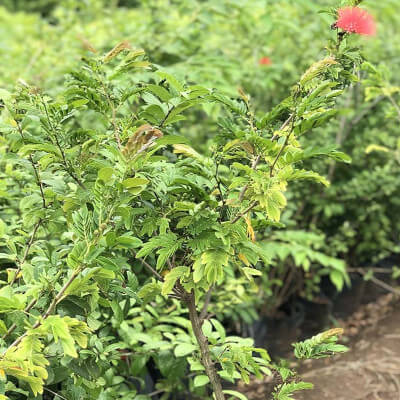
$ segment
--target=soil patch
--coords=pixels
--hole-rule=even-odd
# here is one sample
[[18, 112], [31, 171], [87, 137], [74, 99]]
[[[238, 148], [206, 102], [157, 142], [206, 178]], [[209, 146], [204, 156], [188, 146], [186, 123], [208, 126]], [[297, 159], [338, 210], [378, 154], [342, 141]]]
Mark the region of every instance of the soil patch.
[[[312, 382], [315, 387], [313, 391], [307, 391], [293, 397], [299, 400], [379, 400], [400, 400], [400, 302], [391, 294], [380, 297], [377, 301], [364, 305], [351, 316], [344, 321], [339, 321], [339, 325], [345, 328], [346, 335], [342, 341], [350, 347], [350, 351], [346, 354], [329, 359], [308, 361], [299, 369], [299, 374], [304, 381]], [[264, 400], [270, 398], [272, 389], [275, 385], [272, 378], [261, 381], [255, 381], [249, 386], [238, 389], [246, 394], [250, 400]]]

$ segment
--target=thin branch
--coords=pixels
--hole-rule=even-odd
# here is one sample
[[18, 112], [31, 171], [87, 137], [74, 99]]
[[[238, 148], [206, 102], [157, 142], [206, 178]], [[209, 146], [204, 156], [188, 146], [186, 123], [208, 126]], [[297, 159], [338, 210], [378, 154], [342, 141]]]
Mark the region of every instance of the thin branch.
[[207, 315], [207, 310], [211, 300], [213, 288], [212, 286], [208, 291], [205, 298], [203, 307], [200, 313], [200, 319], [201, 321], [204, 320]]
[[366, 271], [371, 271], [375, 273], [382, 274], [392, 274], [393, 272], [394, 271], [390, 268], [384, 268], [374, 267], [368, 268], [370, 267], [366, 267], [362, 268], [347, 268], [347, 270], [348, 272], [359, 273], [363, 274]]
[[[14, 323], [13, 323], [8, 330], [2, 337], [3, 341], [4, 340], [16, 329], [17, 325]], [[24, 310], [25, 313], [28, 313], [34, 306], [37, 302], [38, 301], [37, 299], [33, 299]]]
[[[293, 130], [294, 124], [294, 118], [295, 114], [293, 112], [289, 117], [282, 125], [279, 130], [281, 131], [285, 129], [290, 122], [292, 122], [292, 126], [290, 131], [286, 138], [285, 142], [273, 163], [270, 170], [270, 176], [272, 176], [273, 169], [281, 154], [283, 150], [286, 146], [288, 142], [290, 136]], [[244, 212], [235, 217], [233, 221], [231, 222], [232, 224], [236, 222], [244, 215], [257, 205], [257, 202], [253, 202]], [[243, 201], [245, 194], [250, 184], [246, 184], [243, 188], [239, 196], [239, 202]], [[258, 155], [253, 161], [252, 168], [254, 171], [257, 167], [261, 159], [261, 155]], [[271, 140], [275, 140], [278, 135], [274, 135]]]
[[45, 102], [42, 97], [42, 102], [46, 115], [51, 131], [53, 132], [55, 141], [58, 148], [61, 154], [63, 161], [64, 168], [65, 170], [70, 176], [82, 189], [86, 190], [86, 187], [72, 171], [72, 166], [68, 165], [68, 161], [66, 159], [64, 151], [61, 145], [56, 132], [51, 122], [46, 103]]
[[162, 128], [167, 119], [170, 115], [171, 113], [175, 108], [174, 104], [168, 111], [164, 118], [162, 120], [159, 125], [159, 128]]
[[61, 395], [45, 387], [43, 387], [44, 390], [64, 400], [69, 400], [67, 399]]
[[[147, 270], [156, 277], [157, 280], [161, 282], [164, 282], [164, 278], [148, 263], [143, 259], [142, 258], [138, 258], [138, 259]], [[182, 292], [176, 288], [173, 288], [173, 291], [178, 299], [181, 298], [182, 294]]]
[[114, 130], [114, 134], [117, 144], [118, 148], [121, 149], [121, 141], [119, 133], [119, 129], [116, 123], [116, 110], [113, 102], [104, 84], [99, 75], [97, 75], [102, 87], [106, 98], [110, 108], [111, 108], [112, 112], [112, 118], [111, 122], [113, 126]]
[[[275, 166], [279, 159], [283, 151], [286, 147], [289, 141], [289, 139], [294, 129], [295, 115], [295, 113], [293, 113], [288, 121], [291, 122], [291, 127], [289, 132], [286, 137], [285, 141], [277, 155], [270, 168], [270, 177], [274, 176], [273, 175], [273, 171], [275, 167]], [[285, 123], [284, 126], [286, 123], [285, 121]]]
[[[397, 295], [400, 296], [400, 290], [391, 286], [383, 281], [373, 276], [369, 277], [368, 280], [370, 280], [378, 286], [379, 286], [387, 291]], [[357, 272], [364, 276], [368, 273], [366, 272], [361, 269], [360, 268]]]
[[42, 222], [42, 219], [38, 219], [40, 220], [35, 224], [34, 229], [25, 249], [25, 251], [22, 260], [18, 261], [19, 266], [18, 267], [10, 283], [11, 287], [15, 282], [18, 277], [19, 273], [21, 272], [22, 266], [26, 260], [27, 257], [35, 238], [38, 229]]
[[[38, 319], [31, 329], [33, 330], [41, 326], [44, 320], [46, 320], [52, 313], [57, 305], [62, 299], [65, 293], [74, 280], [75, 280], [80, 273], [83, 267], [79, 267], [78, 269], [74, 270], [71, 276], [68, 280], [63, 286], [58, 293], [49, 306], [46, 312], [41, 316]], [[3, 352], [3, 356], [12, 348], [18, 346], [24, 338], [28, 336], [28, 332], [26, 330], [25, 333], [19, 337]]]
[[273, 171], [283, 151], [286, 147], [287, 145], [292, 132], [292, 130], [286, 137], [285, 141], [278, 153], [276, 157], [271, 165], [270, 170], [270, 177], [274, 176], [273, 175]]
[[153, 397], [159, 394], [161, 394], [165, 392], [167, 390], [162, 389], [158, 389], [160, 390], [157, 390], [146, 395], [146, 396]]
[[[249, 184], [246, 184], [243, 188], [239, 196], [239, 202], [242, 202], [244, 198], [246, 192], [249, 186]], [[261, 159], [261, 155], [258, 155], [253, 161], [251, 168], [254, 170], [256, 170], [258, 164]]]
[[215, 177], [215, 178], [217, 185], [218, 189], [220, 193], [221, 198], [223, 206], [225, 206], [226, 205], [226, 201], [223, 194], [222, 187], [222, 183], [220, 179], [219, 178], [219, 165], [220, 165], [217, 160], [216, 162]]
[[400, 290], [397, 289], [387, 284], [381, 280], [373, 276], [369, 279], [378, 286], [379, 286], [388, 291], [399, 296], [400, 296]]
[[[294, 116], [294, 114], [291, 114], [289, 117], [283, 124], [279, 129], [279, 131], [280, 131], [284, 130], [291, 121]], [[276, 140], [279, 136], [278, 135], [274, 135], [271, 139], [271, 141], [272, 141]]]
[[148, 263], [143, 259], [142, 258], [138, 258], [139, 260], [145, 268], [155, 276], [160, 282], [164, 282], [164, 278]]
[[236, 216], [231, 222], [231, 224], [233, 224], [235, 223], [241, 218], [245, 215], [257, 205], [258, 203], [259, 202], [255, 201], [249, 205], [244, 211]]
[[[42, 201], [43, 205], [43, 208], [46, 208], [45, 196], [44, 195], [43, 185], [40, 178], [39, 171], [37, 168], [35, 163], [31, 154], [29, 154], [29, 159], [33, 168], [34, 172], [41, 194]], [[25, 136], [24, 138], [23, 130], [19, 122], [20, 121], [16, 121], [18, 130], [22, 139], [25, 145]]]

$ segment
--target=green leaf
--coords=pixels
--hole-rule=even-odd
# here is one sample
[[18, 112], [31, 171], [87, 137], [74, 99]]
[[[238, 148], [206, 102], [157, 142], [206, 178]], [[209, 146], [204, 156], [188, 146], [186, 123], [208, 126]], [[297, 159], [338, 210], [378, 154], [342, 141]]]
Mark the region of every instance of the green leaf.
[[122, 185], [126, 188], [132, 188], [144, 186], [148, 184], [149, 182], [149, 180], [145, 178], [133, 177], [135, 178], [131, 178], [125, 179], [122, 183]]
[[169, 272], [165, 275], [161, 293], [164, 295], [166, 295], [170, 294], [177, 280], [189, 272], [189, 271], [188, 267], [184, 266], [180, 266], [174, 268]]
[[116, 244], [120, 247], [129, 249], [134, 248], [139, 248], [143, 243], [140, 239], [129, 235], [129, 233], [122, 236], [117, 237], [116, 240]]
[[44, 143], [42, 144], [31, 144], [25, 145], [20, 148], [19, 153], [22, 155], [30, 154], [36, 151], [41, 151], [53, 154], [59, 157], [61, 157], [61, 153], [58, 147], [49, 143]]
[[158, 97], [159, 97], [159, 99], [165, 102], [167, 102], [173, 97], [164, 87], [152, 84], [148, 84], [147, 89]]
[[210, 381], [207, 375], [199, 375], [194, 378], [194, 387], [200, 387], [205, 385], [210, 382]]
[[286, 383], [282, 384], [276, 396], [276, 400], [288, 400], [293, 399], [292, 394], [296, 392], [296, 391], [305, 390], [309, 390], [313, 388], [313, 384], [312, 383], [302, 382], [294, 382], [290, 383]]
[[0, 313], [9, 312], [15, 310], [23, 310], [25, 307], [25, 302], [24, 295], [18, 294], [14, 294], [10, 286], [4, 286], [0, 291]]
[[105, 183], [109, 183], [114, 181], [115, 180], [114, 169], [110, 167], [102, 167], [98, 172], [98, 178], [104, 182]]
[[233, 396], [241, 400], [248, 400], [248, 398], [243, 394], [233, 390], [223, 390], [223, 394], [224, 393], [228, 395]]
[[335, 285], [337, 290], [340, 291], [343, 289], [344, 282], [344, 278], [342, 273], [340, 271], [334, 270], [332, 271], [331, 271], [329, 275], [331, 282]]
[[166, 79], [169, 84], [178, 92], [183, 92], [184, 90], [184, 86], [174, 77], [166, 72], [162, 71], [156, 71], [157, 75], [162, 79]]
[[262, 272], [254, 268], [247, 267], [243, 267], [242, 269], [244, 273], [248, 279], [251, 279], [252, 276], [262, 276]]
[[188, 355], [193, 353], [197, 348], [195, 345], [188, 343], [182, 343], [175, 347], [174, 353], [176, 357], [184, 357]]

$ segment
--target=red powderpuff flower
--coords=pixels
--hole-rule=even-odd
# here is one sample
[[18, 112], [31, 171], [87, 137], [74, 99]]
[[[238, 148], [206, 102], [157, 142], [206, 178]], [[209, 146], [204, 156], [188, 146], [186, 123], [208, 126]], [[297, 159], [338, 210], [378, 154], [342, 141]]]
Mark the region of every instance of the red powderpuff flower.
[[271, 65], [272, 63], [271, 59], [269, 57], [263, 56], [265, 57], [260, 58], [259, 63], [261, 65]]
[[339, 17], [335, 25], [339, 28], [346, 32], [359, 34], [362, 35], [369, 35], [367, 36], [375, 35], [376, 31], [376, 25], [373, 16], [366, 11], [358, 7], [345, 7], [338, 10]]

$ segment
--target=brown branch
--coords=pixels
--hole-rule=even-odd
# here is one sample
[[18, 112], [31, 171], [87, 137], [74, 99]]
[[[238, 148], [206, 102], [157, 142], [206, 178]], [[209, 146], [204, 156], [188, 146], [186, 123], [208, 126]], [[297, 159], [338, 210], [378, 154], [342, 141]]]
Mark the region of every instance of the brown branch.
[[[370, 280], [378, 286], [379, 286], [387, 291], [397, 295], [400, 296], [400, 290], [396, 288], [395, 288], [381, 280], [373, 276], [369, 277], [368, 280]], [[359, 268], [358, 271], [361, 275], [365, 276], [368, 273]]]
[[111, 124], [113, 125], [114, 131], [114, 137], [115, 137], [118, 148], [121, 149], [122, 145], [121, 146], [121, 141], [119, 133], [119, 129], [116, 123], [116, 110], [113, 102], [104, 84], [99, 75], [97, 75], [102, 87], [109, 106], [111, 109], [112, 113], [112, 117]]
[[227, 205], [226, 204], [226, 201], [223, 194], [222, 187], [222, 183], [220, 179], [219, 178], [219, 164], [217, 159], [216, 163], [215, 174], [215, 178], [220, 195], [223, 206]]
[[171, 113], [175, 108], [174, 104], [171, 108], [169, 108], [167, 113], [160, 123], [158, 127], [161, 128], [162, 128], [164, 124], [170, 115]]
[[[291, 114], [289, 117], [283, 124], [279, 129], [279, 131], [280, 131], [284, 130], [291, 121], [294, 116], [294, 114]], [[271, 139], [271, 141], [272, 141], [276, 140], [279, 136], [278, 135], [274, 135]]]
[[215, 400], [225, 400], [225, 396], [222, 389], [221, 379], [217, 373], [214, 363], [211, 358], [211, 355], [207, 337], [204, 334], [202, 330], [200, 318], [196, 308], [195, 300], [195, 296], [193, 292], [187, 297], [187, 303], [189, 311], [189, 315], [194, 334], [198, 343], [200, 349], [201, 357], [201, 362], [205, 369], [205, 371], [210, 380], [211, 385], [213, 389]]
[[235, 223], [242, 217], [255, 207], [258, 203], [259, 202], [255, 201], [249, 205], [244, 211], [236, 216], [231, 222], [231, 224], [233, 224]]
[[[239, 202], [242, 202], [244, 198], [246, 192], [249, 186], [249, 184], [246, 184], [243, 188], [239, 196]], [[251, 168], [255, 171], [261, 159], [261, 155], [258, 155], [253, 161]], [[289, 117], [283, 124], [279, 129], [280, 131], [286, 128], [286, 127], [291, 121], [294, 116], [294, 114], [291, 114]], [[271, 138], [271, 141], [273, 141], [279, 136], [275, 135]]]

